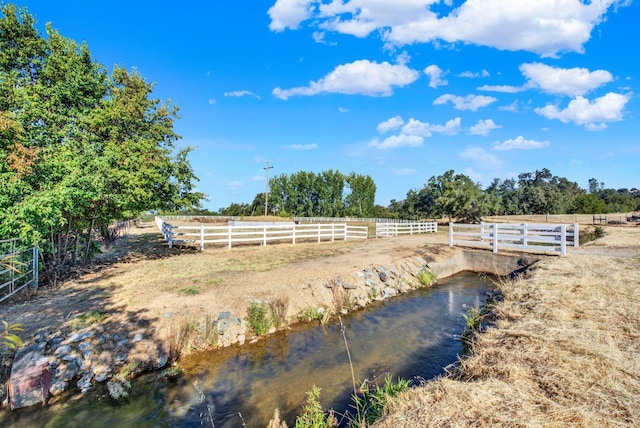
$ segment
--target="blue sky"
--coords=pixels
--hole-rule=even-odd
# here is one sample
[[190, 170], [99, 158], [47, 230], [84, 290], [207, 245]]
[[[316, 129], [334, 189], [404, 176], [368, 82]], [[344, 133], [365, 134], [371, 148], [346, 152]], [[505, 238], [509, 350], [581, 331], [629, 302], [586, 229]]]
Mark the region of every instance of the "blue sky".
[[120, 1], [99, 2], [38, 0], [19, 3], [35, 16], [42, 31], [47, 21], [64, 36], [87, 43], [96, 61], [112, 70], [113, 64], [136, 69], [155, 86], [154, 96], [174, 102], [181, 110], [174, 129], [183, 137], [177, 144], [194, 146], [190, 160], [200, 181], [197, 188], [209, 196], [204, 207], [215, 210], [235, 202], [251, 202], [256, 194], [265, 190], [265, 161], [273, 165], [270, 174], [290, 174], [301, 170], [318, 172], [330, 169], [372, 176], [377, 186], [376, 204], [387, 205], [391, 199], [402, 200], [409, 189], [422, 187], [429, 178], [453, 168], [485, 186], [494, 178], [504, 179], [545, 167], [585, 188], [592, 177], [612, 188], [640, 187], [640, 157], [637, 49], [640, 43], [638, 2], [609, 0], [346, 0]]

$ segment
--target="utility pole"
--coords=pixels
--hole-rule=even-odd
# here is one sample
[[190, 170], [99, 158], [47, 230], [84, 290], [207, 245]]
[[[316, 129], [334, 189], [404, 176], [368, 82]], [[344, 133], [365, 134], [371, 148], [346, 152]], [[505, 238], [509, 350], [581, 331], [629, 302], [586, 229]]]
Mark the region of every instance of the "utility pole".
[[265, 216], [269, 215], [268, 214], [268, 203], [269, 183], [269, 170], [273, 168], [274, 167], [269, 165], [269, 161], [266, 161], [266, 167], [264, 167], [264, 168], [266, 172], [266, 180], [265, 201]]

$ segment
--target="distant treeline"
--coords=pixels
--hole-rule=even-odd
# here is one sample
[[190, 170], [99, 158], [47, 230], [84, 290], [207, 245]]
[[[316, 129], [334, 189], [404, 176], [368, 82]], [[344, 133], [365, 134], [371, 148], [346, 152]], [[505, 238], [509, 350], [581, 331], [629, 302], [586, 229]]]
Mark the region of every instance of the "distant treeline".
[[[519, 174], [517, 179], [495, 180], [485, 189], [466, 175], [450, 170], [439, 176], [432, 176], [423, 187], [408, 190], [404, 199], [391, 201], [388, 206], [373, 205], [376, 188], [372, 178], [351, 173], [348, 177], [330, 170], [319, 174], [300, 172], [287, 176], [283, 175], [270, 180], [270, 191], [268, 201], [268, 214], [288, 216], [347, 216], [413, 219], [426, 219], [445, 218], [476, 222], [489, 215], [558, 214], [595, 214], [640, 211], [640, 190], [635, 188], [610, 189], [594, 178], [589, 179], [589, 189], [583, 189], [567, 178], [555, 176], [547, 169]], [[264, 215], [265, 193], [258, 193], [251, 204], [234, 203], [215, 212], [197, 210], [189, 213], [201, 215]]]

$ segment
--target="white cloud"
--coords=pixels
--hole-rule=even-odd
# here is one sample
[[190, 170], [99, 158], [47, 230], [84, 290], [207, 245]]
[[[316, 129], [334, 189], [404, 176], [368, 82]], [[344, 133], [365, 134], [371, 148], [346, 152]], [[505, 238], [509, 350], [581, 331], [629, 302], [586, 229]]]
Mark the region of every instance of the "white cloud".
[[345, 113], [349, 112], [349, 109], [342, 107], [338, 107], [338, 111], [341, 113]]
[[436, 65], [429, 65], [424, 69], [424, 73], [430, 78], [429, 87], [433, 88], [437, 88], [439, 86], [443, 86], [448, 84], [447, 80], [443, 78], [446, 73]]
[[216, 102], [216, 100], [214, 99], [209, 99], [208, 102], [209, 105], [214, 105]]
[[401, 147], [420, 147], [423, 143], [425, 137], [431, 137], [433, 133], [439, 133], [445, 135], [455, 135], [461, 130], [461, 120], [459, 117], [449, 120], [443, 125], [430, 124], [427, 122], [422, 122], [412, 118], [405, 124], [399, 115], [377, 125], [377, 130], [382, 134], [402, 127], [399, 134], [390, 136], [386, 138], [381, 142], [377, 139], [373, 140], [369, 145], [381, 149], [389, 149]]
[[492, 150], [504, 151], [518, 149], [538, 149], [543, 148], [549, 146], [549, 141], [545, 141], [525, 140], [523, 136], [519, 136], [514, 139], [505, 140], [503, 143], [495, 142], [492, 147]]
[[399, 116], [394, 117], [390, 118], [385, 121], [378, 124], [376, 129], [381, 135], [390, 131], [398, 129], [404, 124], [404, 120]]
[[603, 70], [590, 71], [585, 68], [569, 68], [569, 69], [554, 67], [539, 63], [525, 63], [520, 66], [521, 73], [529, 79], [530, 84], [538, 87], [543, 91], [550, 94], [560, 95], [575, 96], [583, 95], [592, 90], [612, 81], [613, 77], [610, 72]]
[[395, 135], [385, 138], [381, 143], [376, 139], [372, 141], [369, 145], [373, 147], [377, 147], [379, 149], [390, 149], [402, 147], [418, 147], [422, 146], [424, 140], [421, 136], [402, 134]]
[[244, 184], [240, 181], [230, 181], [227, 186], [227, 190], [231, 191], [233, 193], [237, 193], [240, 189], [240, 188], [244, 186]]
[[484, 107], [496, 101], [496, 98], [488, 96], [470, 94], [464, 97], [449, 94], [445, 94], [437, 98], [433, 103], [435, 105], [447, 104], [445, 103], [450, 102], [454, 103], [454, 108], [460, 110], [468, 110], [475, 111], [479, 108]]
[[381, 31], [383, 40], [387, 45], [398, 46], [419, 43], [443, 41], [447, 43], [471, 43], [510, 51], [526, 50], [545, 56], [553, 56], [565, 51], [583, 52], [583, 45], [590, 39], [593, 28], [605, 19], [605, 15], [612, 7], [628, 5], [628, 0], [600, 0], [596, 1], [562, 0], [511, 1], [507, 0], [466, 0], [454, 9], [452, 1], [422, 0], [333, 0], [327, 3], [316, 0], [277, 0], [268, 12], [271, 19], [270, 28], [274, 31], [282, 31], [287, 28], [295, 29], [304, 22], [324, 30], [364, 37], [375, 31]]
[[310, 82], [309, 86], [287, 89], [275, 88], [272, 92], [274, 96], [284, 100], [296, 95], [313, 95], [325, 93], [338, 93], [351, 95], [356, 94], [372, 96], [391, 96], [394, 87], [402, 87], [414, 82], [419, 76], [418, 72], [403, 65], [393, 65], [387, 62], [378, 63], [367, 60], [358, 60], [351, 63], [337, 66], [333, 71], [320, 80]]
[[313, 150], [318, 148], [318, 145], [314, 143], [310, 144], [293, 144], [285, 146], [284, 147], [284, 148], [292, 150]]
[[227, 97], [236, 97], [251, 96], [256, 98], [257, 99], [261, 99], [261, 97], [254, 93], [248, 90], [240, 90], [238, 91], [224, 92], [224, 96]]
[[522, 86], [500, 85], [484, 85], [477, 88], [478, 90], [485, 91], [497, 92], [506, 93], [516, 93], [521, 92], [527, 89], [527, 86]]
[[517, 100], [512, 103], [508, 105], [504, 106], [500, 106], [499, 105], [498, 110], [503, 111], [517, 112], [518, 110], [518, 102]]
[[412, 168], [399, 168], [401, 169], [397, 169], [394, 171], [394, 175], [401, 176], [406, 176], [413, 175], [417, 173], [417, 170]]
[[459, 77], [468, 78], [488, 77], [490, 75], [488, 71], [484, 69], [482, 71], [478, 73], [477, 71], [476, 73], [469, 71], [465, 71], [459, 74]]
[[310, 0], [277, 0], [275, 4], [268, 10], [268, 14], [272, 20], [269, 26], [271, 30], [276, 32], [285, 30], [286, 28], [297, 29], [300, 23], [311, 17], [313, 10], [312, 4], [316, 2]]
[[325, 33], [323, 32], [315, 31], [314, 33], [313, 31], [312, 37], [316, 43], [326, 43], [324, 39], [325, 37]]
[[570, 101], [567, 107], [561, 110], [556, 106], [552, 105], [548, 105], [542, 108], [536, 108], [535, 112], [549, 119], [557, 119], [565, 123], [573, 122], [579, 125], [585, 125], [586, 129], [592, 131], [605, 130], [607, 122], [623, 121], [623, 110], [630, 98], [632, 94], [619, 94], [610, 92], [603, 96], [591, 101], [581, 96], [579, 96]]
[[478, 135], [487, 136], [491, 131], [495, 129], [502, 128], [502, 125], [496, 125], [492, 119], [485, 120], [480, 120], [474, 125], [469, 128], [468, 134], [474, 135]]
[[502, 163], [500, 159], [496, 156], [488, 152], [482, 148], [470, 146], [466, 147], [464, 151], [460, 153], [460, 157], [465, 160], [473, 162], [478, 168], [485, 169], [494, 169], [499, 167]]

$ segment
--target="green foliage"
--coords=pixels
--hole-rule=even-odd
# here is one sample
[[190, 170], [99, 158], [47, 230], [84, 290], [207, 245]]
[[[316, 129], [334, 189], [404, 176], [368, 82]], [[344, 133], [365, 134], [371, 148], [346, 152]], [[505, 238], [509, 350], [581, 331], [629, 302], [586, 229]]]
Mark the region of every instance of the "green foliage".
[[2, 7], [0, 17], [0, 236], [21, 237], [27, 245], [37, 245], [43, 253], [43, 279], [54, 282], [74, 265], [87, 262], [95, 252], [95, 237], [106, 240], [111, 236], [109, 226], [116, 220], [132, 217], [149, 209], [177, 209], [198, 204], [203, 195], [193, 190], [194, 175], [187, 158], [190, 148], [175, 151], [175, 141], [180, 137], [172, 130], [178, 107], [151, 97], [153, 87], [137, 72], [115, 67], [111, 73], [94, 61], [86, 44], [79, 44], [62, 36], [50, 25], [46, 25], [46, 37], [39, 34], [32, 16], [10, 4]]
[[14, 350], [22, 346], [23, 344], [22, 339], [12, 332], [19, 331], [23, 331], [20, 324], [15, 324], [9, 325], [6, 321], [2, 320], [3, 329], [0, 333], [0, 342], [8, 348]]
[[253, 301], [247, 309], [247, 315], [245, 319], [248, 323], [251, 330], [257, 335], [262, 335], [267, 333], [270, 328], [274, 325], [274, 322], [269, 304], [263, 302]]
[[435, 274], [432, 272], [427, 270], [423, 270], [418, 273], [418, 279], [422, 285], [423, 285], [427, 286], [432, 284], [437, 279]]
[[195, 295], [199, 294], [199, 289], [194, 287], [187, 287], [179, 290], [177, 291], [181, 294], [186, 295]]
[[596, 226], [594, 230], [594, 234], [596, 239], [598, 239], [604, 237], [605, 233], [605, 229], [601, 226]]
[[319, 402], [319, 398], [321, 389], [314, 385], [311, 391], [307, 391], [307, 398], [306, 403], [303, 408], [303, 413], [296, 418], [295, 428], [327, 428], [336, 427], [338, 424], [332, 412], [326, 414]]
[[[269, 213], [274, 214], [286, 213], [297, 216], [314, 216], [339, 217], [348, 215], [363, 217], [371, 216], [373, 212], [376, 187], [371, 177], [352, 173], [346, 176], [338, 171], [330, 170], [317, 174], [310, 172], [302, 171], [289, 175], [284, 174], [271, 178], [269, 182]], [[258, 201], [264, 206], [264, 197], [258, 194], [252, 205], [251, 212], [257, 211]]]
[[323, 312], [315, 307], [309, 306], [301, 309], [300, 310], [297, 315], [298, 320], [302, 322], [310, 322], [315, 320], [322, 321], [323, 317]]
[[408, 389], [410, 385], [410, 381], [399, 378], [394, 384], [391, 375], [387, 374], [383, 386], [373, 386], [366, 382], [361, 385], [360, 392], [352, 397], [356, 414], [355, 419], [351, 421], [351, 426], [366, 428], [382, 417], [389, 400]]

